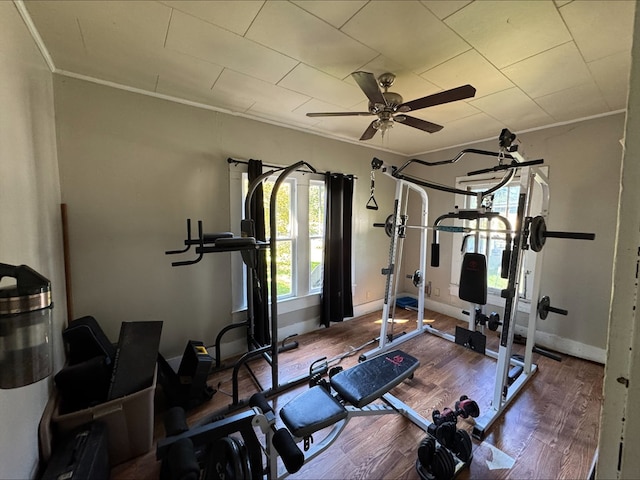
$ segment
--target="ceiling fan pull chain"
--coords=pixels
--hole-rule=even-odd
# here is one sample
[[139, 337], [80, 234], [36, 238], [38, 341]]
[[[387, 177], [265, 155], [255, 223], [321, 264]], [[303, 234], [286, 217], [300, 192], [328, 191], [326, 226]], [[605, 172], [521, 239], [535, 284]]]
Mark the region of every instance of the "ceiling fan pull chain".
[[375, 187], [375, 177], [374, 170], [371, 170], [370, 177], [370, 187], [371, 189], [370, 193], [370, 197], [366, 205], [366, 208], [369, 209], [374, 210], [378, 210], [378, 205], [374, 197]]

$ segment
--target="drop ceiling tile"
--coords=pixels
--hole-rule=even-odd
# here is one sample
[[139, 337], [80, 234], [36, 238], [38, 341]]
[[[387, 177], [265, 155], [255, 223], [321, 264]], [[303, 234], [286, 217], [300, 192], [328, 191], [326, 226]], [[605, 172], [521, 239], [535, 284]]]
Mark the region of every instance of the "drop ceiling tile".
[[315, 125], [315, 128], [320, 131], [337, 135], [354, 140], [358, 140], [369, 125], [373, 121], [371, 117], [335, 117], [324, 119]]
[[447, 104], [440, 105], [416, 111], [411, 112], [410, 115], [445, 126], [455, 121], [478, 114], [480, 111], [475, 107], [464, 101], [458, 101]]
[[443, 19], [447, 17], [471, 3], [471, 0], [421, 0], [421, 3], [427, 7], [431, 12], [435, 14], [438, 18]]
[[497, 139], [501, 131], [506, 125], [502, 122], [482, 112], [475, 115], [463, 118], [459, 120], [448, 123], [444, 129], [431, 136], [430, 143], [430, 149], [435, 149], [472, 142], [494, 137]]
[[304, 64], [300, 64], [283, 79], [278, 84], [279, 86], [319, 99], [331, 104], [345, 108], [348, 108], [358, 103], [361, 99], [362, 91], [357, 87], [349, 84], [332, 76], [308, 66]]
[[602, 113], [608, 110], [608, 106], [603, 97], [595, 82], [591, 81], [588, 83], [537, 98], [535, 101], [539, 105], [558, 122], [574, 120]]
[[172, 16], [166, 43], [167, 48], [233, 69], [237, 71], [272, 83], [276, 83], [299, 62], [293, 59], [266, 47], [211, 24], [174, 10]]
[[470, 84], [476, 88], [476, 93], [475, 98], [479, 98], [493, 93], [513, 87], [513, 83], [507, 78], [496, 68], [475, 50], [470, 50], [459, 55], [438, 66], [423, 73], [421, 76], [444, 89], [453, 88], [461, 85]]
[[306, 117], [306, 116], [300, 109], [293, 112], [282, 109], [278, 109], [274, 110], [273, 104], [266, 104], [259, 102], [255, 102], [245, 113], [251, 116], [262, 118], [277, 122], [297, 128], [310, 127], [318, 123], [317, 118]]
[[309, 96], [298, 93], [287, 89], [234, 71], [229, 69], [225, 69], [215, 82], [212, 90], [221, 93], [228, 93], [247, 98], [262, 104], [274, 106], [279, 110], [290, 111], [309, 100]]
[[128, 55], [131, 50], [156, 49], [163, 48], [171, 12], [169, 7], [156, 2], [108, 1], [110, 2], [78, 2], [74, 9], [81, 27], [84, 41], [88, 52], [107, 49], [116, 50], [123, 55]]
[[624, 109], [627, 105], [627, 98], [629, 86], [631, 57], [631, 53], [628, 51], [606, 57], [589, 63], [588, 65], [596, 82], [603, 94], [605, 99], [611, 110]]
[[592, 0], [576, 0], [560, 8], [560, 12], [586, 62], [590, 62], [623, 51], [628, 50], [633, 38], [633, 22], [636, 2], [625, 0], [621, 1], [611, 0], [598, 1]]
[[532, 98], [536, 98], [590, 82], [591, 78], [589, 70], [578, 50], [573, 42], [569, 42], [502, 69], [502, 73], [527, 94]]
[[374, 1], [369, 3], [342, 27], [342, 31], [416, 73], [420, 73], [441, 63], [469, 49], [469, 45], [445, 25], [420, 2], [386, 1]]
[[505, 127], [515, 131], [546, 125], [553, 123], [553, 119], [546, 113], [532, 100], [527, 96], [518, 88], [512, 88], [475, 100], [469, 101], [470, 104], [504, 124]]
[[571, 36], [565, 26], [554, 4], [548, 1], [487, 1], [474, 2], [447, 18], [444, 22], [460, 35], [490, 62], [498, 68], [502, 68], [571, 40]]
[[260, 13], [247, 32], [246, 37], [259, 43], [305, 63], [340, 79], [344, 78], [360, 66], [376, 57], [378, 53], [353, 39], [306, 11], [288, 2], [277, 1], [266, 3]]
[[[169, 50], [165, 50], [161, 59], [156, 63], [154, 71], [158, 77], [155, 92], [196, 102], [212, 105], [213, 97], [211, 90], [212, 85], [222, 72], [223, 67], [175, 52]], [[251, 101], [246, 101], [244, 105], [228, 104], [221, 107], [227, 108], [233, 105], [242, 112], [251, 105]]]
[[25, 5], [33, 21], [37, 25], [38, 31], [48, 49], [56, 67], [65, 70], [69, 70], [69, 60], [83, 58], [86, 53], [79, 24], [74, 9], [76, 1], [27, 1]]
[[368, 2], [360, 0], [352, 0], [348, 1], [340, 0], [334, 0], [312, 1], [307, 0], [297, 1], [295, 0], [291, 2], [320, 18], [338, 29], [355, 14], [360, 9]]
[[233, 0], [199, 1], [185, 0], [178, 1], [162, 1], [162, 3], [175, 9], [191, 15], [240, 35], [244, 35], [255, 17], [264, 3], [264, 0], [245, 0], [241, 1]]

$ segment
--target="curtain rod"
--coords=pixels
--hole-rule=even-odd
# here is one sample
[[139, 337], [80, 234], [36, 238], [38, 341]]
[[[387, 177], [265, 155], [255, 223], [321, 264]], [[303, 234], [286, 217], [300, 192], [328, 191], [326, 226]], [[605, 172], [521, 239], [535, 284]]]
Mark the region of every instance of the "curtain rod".
[[[248, 161], [240, 160], [229, 157], [227, 159], [228, 164], [247, 164], [248, 166]], [[287, 168], [285, 167], [279, 166], [263, 163], [264, 167], [280, 169]], [[338, 172], [326, 172], [316, 171], [317, 174], [324, 175], [328, 173], [333, 174], [338, 174]], [[350, 177], [357, 180], [357, 176], [353, 174], [343, 174]], [[303, 170], [297, 170], [303, 173], [312, 173], [307, 171]]]

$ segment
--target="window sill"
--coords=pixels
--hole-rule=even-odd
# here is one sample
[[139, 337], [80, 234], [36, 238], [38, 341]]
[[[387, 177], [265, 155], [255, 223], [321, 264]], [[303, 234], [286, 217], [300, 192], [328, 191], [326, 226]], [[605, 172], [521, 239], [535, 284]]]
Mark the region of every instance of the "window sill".
[[[312, 293], [304, 296], [284, 298], [278, 300], [278, 314], [284, 314], [294, 312], [318, 305], [320, 304], [320, 293]], [[246, 312], [246, 306], [232, 312], [235, 314], [238, 313]]]

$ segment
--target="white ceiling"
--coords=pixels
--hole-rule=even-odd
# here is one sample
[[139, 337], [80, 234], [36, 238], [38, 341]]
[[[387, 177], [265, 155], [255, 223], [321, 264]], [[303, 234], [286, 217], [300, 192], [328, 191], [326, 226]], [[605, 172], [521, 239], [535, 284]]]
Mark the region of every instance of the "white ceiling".
[[[517, 132], [617, 111], [626, 108], [635, 1], [555, 0], [514, 1], [464, 0], [418, 1], [305, 0], [301, 1], [125, 1], [27, 1], [15, 3], [33, 22], [58, 73], [86, 77], [200, 104], [262, 120], [409, 155], [499, 136], [502, 127]], [[398, 123], [383, 138], [379, 133], [365, 143], [357, 141], [375, 116], [308, 118], [307, 112], [367, 111], [367, 99], [349, 74], [359, 70], [380, 74], [389, 70], [398, 76], [392, 89], [408, 101], [468, 83], [478, 90], [474, 98], [411, 112], [413, 116], [445, 126], [433, 135]]]

